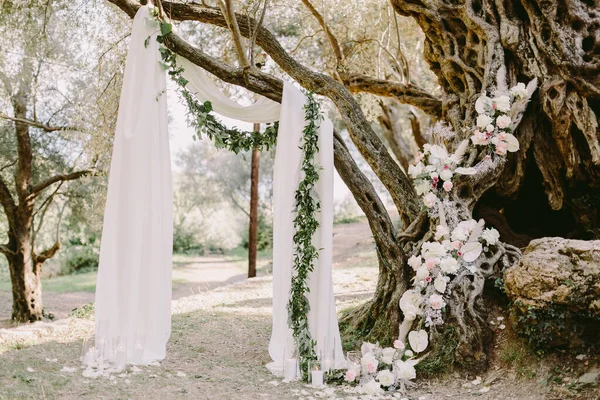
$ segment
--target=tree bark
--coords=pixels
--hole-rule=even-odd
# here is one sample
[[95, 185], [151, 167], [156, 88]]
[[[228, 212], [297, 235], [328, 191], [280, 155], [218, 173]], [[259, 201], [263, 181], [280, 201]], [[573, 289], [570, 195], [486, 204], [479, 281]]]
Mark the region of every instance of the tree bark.
[[[251, 182], [250, 205], [249, 230], [249, 255], [248, 278], [256, 277], [258, 229], [258, 202], [259, 198], [258, 189], [259, 178], [260, 156], [260, 151], [256, 149], [252, 149], [251, 170]], [[254, 131], [260, 131], [260, 124], [254, 123]]]

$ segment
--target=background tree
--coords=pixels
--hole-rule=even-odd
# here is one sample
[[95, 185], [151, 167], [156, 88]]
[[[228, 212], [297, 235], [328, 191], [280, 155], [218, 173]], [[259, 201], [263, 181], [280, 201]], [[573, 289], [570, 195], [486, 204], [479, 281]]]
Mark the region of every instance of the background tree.
[[[553, 3], [537, 1], [499, 2], [484, 0], [391, 1], [393, 9], [383, 2], [358, 3], [329, 1], [316, 5], [307, 0], [296, 1], [269, 2], [269, 9], [278, 9], [277, 18], [269, 19], [269, 11], [262, 26], [240, 5], [238, 15], [210, 5], [172, 1], [161, 1], [167, 16], [175, 21], [195, 21], [225, 29], [237, 25], [241, 36], [253, 39], [277, 64], [264, 72], [239, 64], [234, 67], [231, 59], [220, 60], [171, 32], [166, 45], [227, 83], [236, 84], [281, 102], [282, 76], [287, 75], [305, 88], [330, 99], [355, 146], [389, 193], [402, 222], [402, 231], [396, 230], [373, 185], [356, 164], [341, 136], [335, 133], [335, 166], [369, 220], [378, 252], [380, 271], [374, 298], [348, 316], [343, 324], [366, 338], [389, 340], [396, 334], [401, 315], [397, 303], [412, 277], [405, 260], [432, 236], [433, 223], [420, 204], [410, 182], [367, 118], [374, 107], [361, 101], [365, 93], [415, 106], [434, 119], [447, 119], [457, 135], [443, 139], [450, 149], [469, 136], [474, 120], [474, 101], [481, 92], [494, 90], [497, 71], [503, 66], [507, 69], [509, 85], [538, 78], [542, 86], [516, 133], [521, 143], [521, 151], [494, 165], [487, 173], [463, 179], [455, 193], [461, 219], [470, 218], [474, 210], [496, 224], [504, 241], [523, 245], [532, 237], [551, 235], [590, 237], [598, 230], [597, 197], [599, 153], [597, 116], [600, 90], [598, 36], [599, 19], [594, 2], [575, 0]], [[455, 326], [460, 338], [455, 354], [458, 361], [481, 365], [491, 334], [484, 318], [483, 294], [485, 282], [499, 278], [503, 268], [518, 259], [518, 249], [501, 243], [490, 256], [480, 261], [484, 272], [458, 275], [451, 284], [457, 293], [449, 304], [449, 322]], [[425, 34], [424, 55], [441, 88], [438, 94], [398, 74], [403, 62], [392, 59], [402, 44], [398, 27], [391, 23], [396, 14], [413, 17]], [[110, 0], [132, 17], [140, 4], [132, 0]], [[302, 26], [314, 32], [299, 40], [289, 33]], [[472, 165], [484, 156], [473, 150], [468, 159]], [[233, 38], [233, 43], [243, 40], [236, 34], [222, 37]], [[379, 62], [384, 52], [393, 61]], [[304, 53], [297, 55], [300, 46], [306, 46]]]
[[[4, 144], [0, 152], [0, 201], [7, 225], [6, 242], [0, 246], [0, 251], [8, 261], [11, 278], [13, 298], [12, 319], [16, 321], [39, 321], [43, 314], [41, 279], [42, 265], [61, 248], [60, 232], [62, 218], [57, 218], [53, 227], [44, 227], [57, 197], [62, 197], [57, 215], [63, 216], [71, 189], [69, 183], [91, 174], [105, 163], [104, 158], [114, 123], [119, 78], [113, 67], [121, 63], [122, 54], [114, 58], [106, 44], [85, 23], [95, 18], [106, 18], [110, 10], [99, 10], [93, 3], [52, 1], [4, 2], [1, 6], [2, 47], [5, 51], [0, 56], [0, 85], [3, 95], [0, 105], [0, 131]], [[40, 234], [49, 229], [56, 233], [51, 243], [43, 243]], [[119, 40], [113, 37], [111, 42], [118, 46]], [[67, 35], [73, 39], [66, 42], [62, 39]], [[104, 34], [103, 39], [112, 38]]]

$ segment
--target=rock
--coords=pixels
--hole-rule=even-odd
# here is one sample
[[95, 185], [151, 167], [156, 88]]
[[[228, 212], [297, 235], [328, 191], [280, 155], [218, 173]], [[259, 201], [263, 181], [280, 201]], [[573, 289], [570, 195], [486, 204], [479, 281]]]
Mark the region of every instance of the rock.
[[506, 271], [504, 277], [506, 292], [512, 301], [511, 318], [515, 329], [522, 334], [536, 347], [576, 347], [584, 343], [595, 344], [600, 342], [600, 258], [600, 241], [587, 241], [558, 238], [544, 238], [531, 241], [519, 263]]
[[584, 384], [594, 385], [599, 382], [600, 376], [600, 370], [598, 369], [594, 369], [582, 375], [578, 380], [579, 383]]

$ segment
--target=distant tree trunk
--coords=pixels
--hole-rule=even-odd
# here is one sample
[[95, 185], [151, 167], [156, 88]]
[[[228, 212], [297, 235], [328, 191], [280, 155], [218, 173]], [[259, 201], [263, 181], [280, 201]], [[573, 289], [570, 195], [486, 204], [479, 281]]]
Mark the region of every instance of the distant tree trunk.
[[[6, 91], [9, 95], [14, 115], [2, 117], [13, 121], [17, 147], [17, 161], [14, 174], [14, 188], [11, 192], [6, 182], [0, 174], [0, 203], [8, 221], [8, 242], [0, 245], [0, 254], [4, 254], [8, 262], [11, 278], [13, 299], [12, 320], [19, 322], [36, 321], [43, 319], [41, 276], [43, 263], [55, 255], [60, 248], [59, 231], [54, 245], [39, 253], [35, 250], [34, 216], [37, 210], [41, 212], [51, 204], [54, 194], [49, 195], [40, 206], [41, 210], [36, 208], [36, 200], [47, 188], [58, 183], [77, 179], [90, 173], [89, 170], [75, 171], [67, 174], [55, 175], [37, 183], [33, 179], [33, 152], [30, 131], [33, 127], [49, 132], [72, 128], [46, 125], [34, 119], [29, 119], [29, 108], [31, 104], [32, 82], [35, 74], [33, 62], [35, 56], [33, 47], [27, 45], [20, 72], [20, 80], [14, 84], [18, 87], [12, 88], [13, 83], [6, 79], [2, 79]], [[38, 225], [43, 223], [42, 216]]]
[[[249, 239], [248, 249], [249, 253], [248, 278], [256, 277], [257, 250], [258, 230], [258, 202], [259, 198], [258, 189], [259, 178], [260, 156], [260, 151], [256, 149], [252, 149], [251, 174], [251, 183], [250, 206]], [[256, 123], [254, 125], [254, 131], [260, 131], [260, 124]]]

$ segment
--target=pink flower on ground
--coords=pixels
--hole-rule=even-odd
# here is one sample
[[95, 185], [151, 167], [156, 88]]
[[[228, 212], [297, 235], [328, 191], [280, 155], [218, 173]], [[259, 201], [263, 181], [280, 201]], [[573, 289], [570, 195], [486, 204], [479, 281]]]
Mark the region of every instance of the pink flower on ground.
[[395, 340], [393, 344], [394, 349], [403, 350], [405, 349], [405, 344], [401, 341], [399, 340]]
[[369, 363], [367, 367], [368, 374], [369, 373], [375, 373], [377, 370], [377, 365], [372, 363]]
[[345, 380], [348, 382], [352, 382], [356, 379], [357, 375], [356, 371], [353, 369], [348, 369], [345, 376]]
[[450, 181], [445, 181], [443, 185], [443, 189], [447, 192], [451, 191], [453, 187], [453, 183]]

